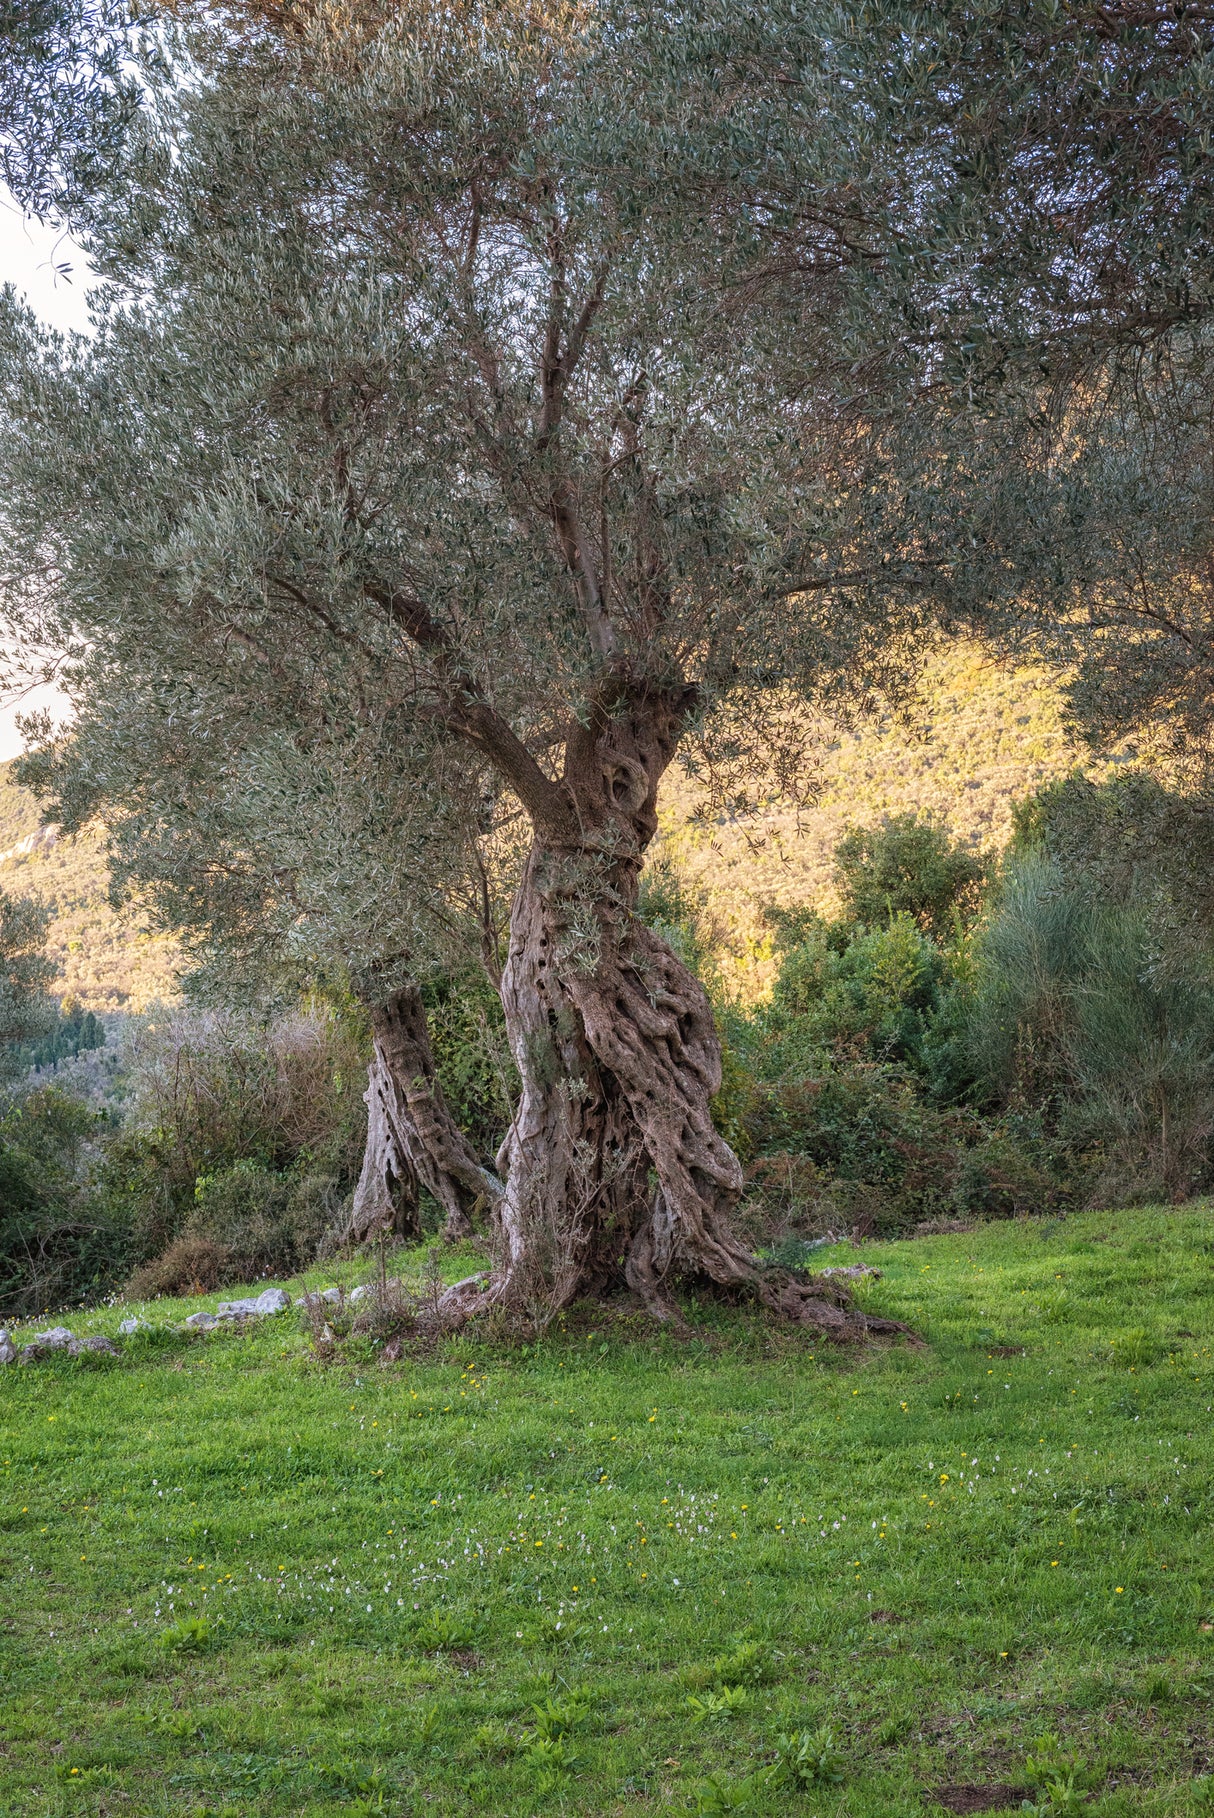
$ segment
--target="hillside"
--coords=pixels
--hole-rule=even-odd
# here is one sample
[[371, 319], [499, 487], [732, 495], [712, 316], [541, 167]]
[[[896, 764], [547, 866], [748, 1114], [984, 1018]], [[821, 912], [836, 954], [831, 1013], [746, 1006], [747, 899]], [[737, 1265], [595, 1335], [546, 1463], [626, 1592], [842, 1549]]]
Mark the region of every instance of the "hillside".
[[662, 840], [683, 874], [702, 891], [735, 985], [747, 995], [762, 987], [769, 974], [770, 940], [762, 919], [765, 904], [811, 904], [828, 913], [836, 906], [831, 884], [832, 850], [847, 829], [874, 824], [887, 814], [929, 810], [976, 852], [997, 853], [1009, 837], [1013, 803], [1080, 764], [1095, 777], [1110, 765], [1094, 764], [1066, 733], [1057, 685], [1048, 670], [1000, 665], [972, 644], [952, 644], [935, 656], [924, 677], [922, 721], [916, 726], [890, 719], [853, 728], [824, 726], [817, 746], [824, 754], [819, 793], [810, 809], [776, 808], [743, 821], [690, 822], [695, 786], [673, 770], [661, 804]]
[[[886, 813], [931, 809], [977, 851], [997, 851], [1007, 839], [1013, 801], [1080, 763], [1082, 755], [1065, 732], [1057, 689], [1047, 671], [999, 666], [971, 645], [953, 645], [931, 664], [923, 689], [925, 731], [892, 720], [851, 729], [823, 727], [819, 745], [824, 757], [820, 794], [810, 810], [775, 809], [742, 822], [690, 823], [693, 788], [679, 772], [672, 772], [662, 800], [663, 843], [690, 880], [702, 889], [735, 985], [748, 996], [762, 989], [770, 971], [763, 908], [768, 903], [831, 905], [831, 852], [847, 827], [873, 823]], [[12, 781], [12, 765], [0, 765], [0, 889], [37, 895], [55, 905], [50, 948], [61, 968], [63, 994], [75, 994], [88, 1009], [135, 1009], [173, 993], [174, 943], [164, 936], [147, 934], [135, 913], [116, 914], [106, 902], [104, 841], [97, 833], [63, 841], [41, 827], [36, 801]]]
[[78, 998], [85, 1008], [101, 1012], [142, 1009], [151, 1002], [174, 995], [175, 944], [168, 936], [149, 934], [135, 911], [116, 913], [107, 902], [106, 863], [103, 835], [91, 832], [74, 839], [58, 838], [55, 829], [41, 827], [38, 802], [12, 779], [13, 764], [0, 764], [0, 888], [12, 894], [34, 896], [53, 907], [48, 947], [59, 969], [58, 996]]

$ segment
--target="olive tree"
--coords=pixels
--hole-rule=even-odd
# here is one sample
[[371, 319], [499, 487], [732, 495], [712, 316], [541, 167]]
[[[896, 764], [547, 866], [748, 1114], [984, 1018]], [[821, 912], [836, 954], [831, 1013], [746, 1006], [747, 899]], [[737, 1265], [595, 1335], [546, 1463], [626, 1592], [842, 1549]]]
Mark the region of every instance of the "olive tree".
[[634, 909], [663, 773], [682, 754], [716, 774], [750, 764], [782, 711], [827, 693], [864, 694], [898, 671], [922, 611], [924, 569], [912, 540], [887, 534], [902, 510], [883, 427], [849, 353], [858, 333], [850, 276], [867, 256], [853, 170], [839, 170], [830, 70], [805, 71], [794, 130], [801, 184], [818, 183], [813, 268], [802, 258], [792, 305], [776, 306], [768, 272], [770, 123], [743, 78], [747, 62], [708, 19], [690, 118], [672, 22], [555, 5], [546, 10], [405, 7], [383, 21], [316, 19], [290, 44], [276, 33], [194, 39], [195, 79], [160, 94], [155, 126], [96, 217], [90, 251], [113, 289], [95, 344], [65, 345], [10, 314], [4, 353], [11, 611], [82, 645], [82, 673], [109, 660], [136, 674], [144, 646], [171, 637], [306, 746], [322, 721], [328, 681], [389, 750], [431, 740], [433, 799], [472, 807], [469, 778], [486, 772], [530, 829], [500, 987], [522, 1094], [500, 1157], [496, 1268], [447, 1297], [452, 1317], [507, 1299], [550, 1306], [624, 1282], [660, 1317], [679, 1270], [754, 1290], [787, 1313], [844, 1332], [864, 1323], [819, 1290], [764, 1271], [733, 1228], [742, 1169], [712, 1121], [721, 1051], [704, 987]]
[[345, 1237], [362, 1242], [385, 1229], [419, 1231], [419, 1187], [424, 1186], [445, 1211], [447, 1237], [467, 1235], [474, 1210], [495, 1200], [501, 1187], [451, 1116], [431, 1047], [417, 963], [448, 964], [478, 938], [490, 976], [496, 977], [498, 882], [490, 843], [458, 819], [471, 791], [434, 788], [443, 766], [427, 748], [406, 753], [399, 738], [385, 744], [380, 728], [358, 729], [330, 690], [327, 719], [306, 742], [222, 685], [221, 676], [186, 673], [181, 646], [170, 638], [158, 652], [143, 644], [138, 675], [93, 663], [68, 677], [78, 706], [66, 734], [44, 727], [40, 748], [21, 764], [21, 777], [51, 803], [48, 812], [70, 834], [101, 817], [106, 834], [114, 899], [136, 894], [152, 922], [177, 934], [184, 948], [188, 991], [205, 1002], [262, 1006], [320, 985], [356, 996], [370, 1026], [373, 1048], [367, 1088], [368, 1140]]

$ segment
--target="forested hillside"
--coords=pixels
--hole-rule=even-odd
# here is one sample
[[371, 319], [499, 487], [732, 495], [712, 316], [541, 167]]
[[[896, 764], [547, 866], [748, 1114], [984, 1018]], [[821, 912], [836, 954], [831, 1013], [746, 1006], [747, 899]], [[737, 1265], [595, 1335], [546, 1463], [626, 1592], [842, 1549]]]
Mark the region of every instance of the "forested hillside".
[[[871, 825], [884, 814], [930, 808], [965, 843], [982, 853], [1002, 848], [1010, 828], [1012, 803], [1085, 760], [1064, 727], [1058, 690], [1047, 672], [998, 664], [972, 644], [944, 649], [928, 668], [920, 713], [912, 720], [822, 728], [821, 792], [809, 809], [776, 808], [743, 821], [696, 822], [689, 819], [695, 788], [679, 771], [669, 771], [663, 795], [663, 849], [705, 899], [707, 918], [719, 936], [728, 973], [745, 996], [760, 992], [770, 979], [770, 943], [762, 912], [769, 902], [834, 909], [830, 855], [848, 827]], [[165, 936], [148, 934], [138, 913], [115, 914], [106, 901], [104, 839], [97, 832], [64, 841], [42, 828], [36, 801], [12, 779], [12, 764], [0, 766], [0, 888], [38, 896], [56, 907], [48, 947], [61, 969], [62, 995], [75, 995], [87, 1010], [135, 1009], [174, 994], [174, 944]]]
[[689, 822], [694, 788], [680, 772], [668, 772], [663, 815], [663, 846], [689, 883], [704, 893], [706, 914], [723, 948], [726, 967], [745, 996], [763, 988], [770, 978], [770, 933], [763, 916], [765, 904], [809, 905], [834, 914], [838, 907], [832, 882], [832, 851], [849, 828], [874, 825], [883, 815], [929, 810], [962, 842], [981, 854], [1001, 850], [1010, 832], [1013, 803], [1081, 764], [1092, 777], [1108, 772], [1109, 764], [1094, 763], [1066, 732], [1058, 687], [1046, 670], [1000, 665], [973, 644], [960, 643], [944, 647], [927, 668], [919, 711], [912, 718], [823, 729], [821, 789], [809, 809], [776, 808], [745, 821]]
[[47, 948], [58, 969], [56, 995], [77, 998], [87, 1011], [140, 1010], [152, 1001], [174, 994], [174, 942], [165, 936], [149, 934], [136, 912], [115, 913], [108, 905], [104, 840], [100, 833], [88, 833], [77, 839], [58, 839], [54, 829], [42, 827], [37, 801], [14, 781], [12, 763], [0, 765], [0, 888], [14, 895], [33, 895], [54, 908]]

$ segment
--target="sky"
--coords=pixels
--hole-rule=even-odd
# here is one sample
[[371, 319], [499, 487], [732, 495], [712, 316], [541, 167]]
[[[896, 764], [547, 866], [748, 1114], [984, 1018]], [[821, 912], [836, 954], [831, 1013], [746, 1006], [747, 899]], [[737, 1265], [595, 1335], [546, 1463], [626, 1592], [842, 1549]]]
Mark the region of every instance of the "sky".
[[[12, 283], [45, 322], [62, 330], [88, 331], [87, 299], [90, 268], [84, 254], [62, 232], [25, 217], [8, 192], [0, 185], [0, 283]], [[22, 749], [22, 741], [14, 723], [16, 713], [55, 705], [62, 699], [53, 688], [38, 687], [29, 692], [19, 703], [0, 697], [0, 762], [14, 756]]]

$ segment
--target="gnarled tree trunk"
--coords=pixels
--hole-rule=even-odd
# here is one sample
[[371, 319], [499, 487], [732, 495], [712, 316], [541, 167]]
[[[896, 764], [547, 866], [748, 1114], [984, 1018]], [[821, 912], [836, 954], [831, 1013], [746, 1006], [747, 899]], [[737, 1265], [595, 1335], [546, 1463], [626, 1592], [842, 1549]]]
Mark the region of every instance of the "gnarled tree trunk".
[[374, 1050], [365, 1097], [368, 1109], [368, 1138], [347, 1235], [349, 1241], [365, 1241], [382, 1229], [417, 1234], [419, 1188], [424, 1186], [446, 1211], [444, 1235], [450, 1239], [469, 1234], [477, 1202], [490, 1203], [500, 1195], [500, 1183], [478, 1161], [469, 1141], [453, 1120], [437, 1075], [421, 993], [411, 982], [370, 1008]]
[[712, 1122], [711, 1102], [721, 1083], [720, 1045], [706, 991], [680, 959], [634, 912], [643, 853], [656, 831], [656, 786], [672, 754], [686, 694], [629, 696], [622, 688], [611, 713], [570, 740], [564, 783], [570, 813], [556, 826], [540, 826], [515, 901], [501, 995], [523, 1095], [497, 1163], [506, 1185], [494, 1212], [499, 1251], [493, 1275], [455, 1285], [443, 1305], [453, 1321], [500, 1302], [552, 1314], [580, 1295], [626, 1284], [658, 1318], [672, 1317], [671, 1283], [678, 1274], [705, 1277], [724, 1288], [748, 1288], [783, 1314], [846, 1338], [894, 1322], [867, 1322], [839, 1290], [765, 1269], [734, 1233], [733, 1218], [743, 1185], [741, 1165]]

